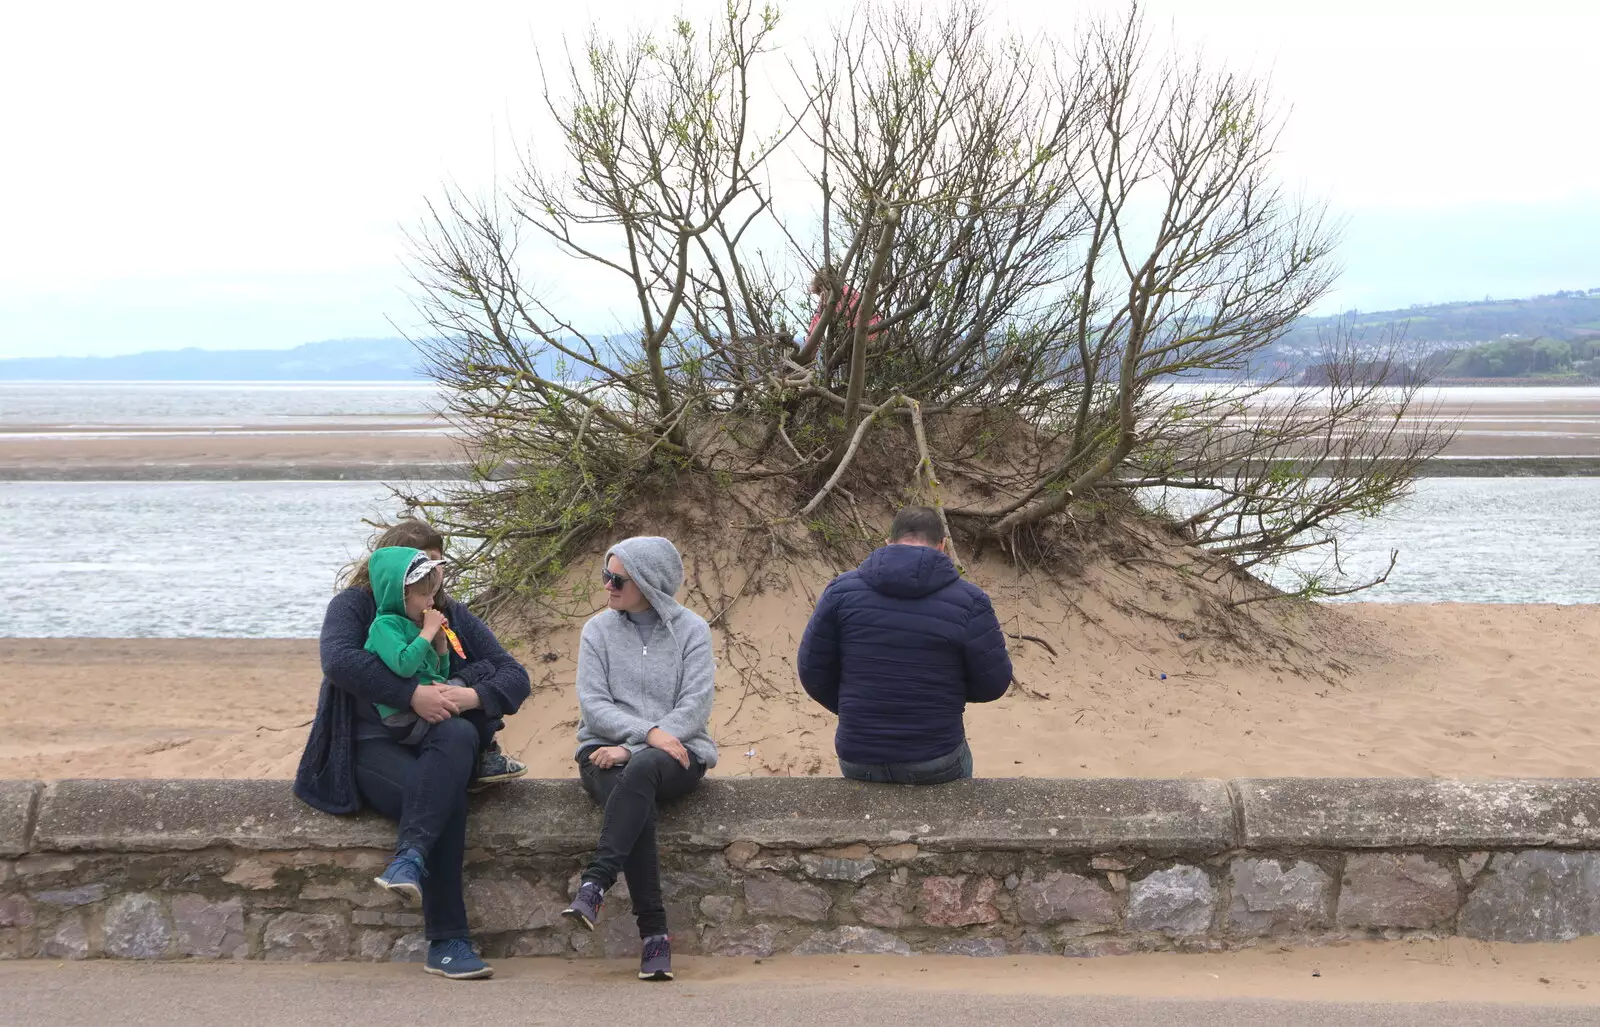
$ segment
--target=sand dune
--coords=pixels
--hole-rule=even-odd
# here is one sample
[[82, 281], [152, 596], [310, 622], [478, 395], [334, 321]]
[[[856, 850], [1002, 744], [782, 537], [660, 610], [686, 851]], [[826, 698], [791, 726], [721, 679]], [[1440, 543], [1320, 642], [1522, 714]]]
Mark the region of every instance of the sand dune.
[[[1025, 583], [989, 583], [1010, 631], [1038, 636], [1057, 650], [1054, 657], [1035, 642], [1015, 640], [1019, 682], [1004, 700], [967, 711], [979, 774], [987, 776], [1588, 776], [1600, 765], [1595, 667], [1600, 661], [1600, 607], [1360, 604], [1318, 608], [1301, 649], [1218, 656], [1217, 640], [1149, 630], [1138, 612], [1084, 606], [1089, 619], [1030, 604]], [[61, 640], [11, 640], [11, 671], [0, 680], [7, 730], [0, 734], [0, 777], [287, 777], [292, 774], [315, 703], [318, 674], [315, 640]], [[832, 717], [808, 701], [792, 677], [792, 663], [804, 593], [749, 596], [728, 632], [719, 631], [719, 693], [712, 727], [724, 753], [717, 775], [832, 774]], [[519, 651], [535, 680], [534, 696], [509, 725], [504, 739], [541, 777], [572, 774], [574, 627], [538, 637]]]

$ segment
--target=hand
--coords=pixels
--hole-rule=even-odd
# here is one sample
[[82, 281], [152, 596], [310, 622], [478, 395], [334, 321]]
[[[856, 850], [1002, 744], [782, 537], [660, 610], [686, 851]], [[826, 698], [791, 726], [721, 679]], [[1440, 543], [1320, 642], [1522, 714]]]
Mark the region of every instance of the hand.
[[648, 733], [645, 740], [648, 745], [660, 749], [672, 757], [686, 769], [690, 768], [690, 756], [686, 748], [677, 738], [657, 727], [651, 729]]
[[434, 636], [432, 643], [435, 652], [441, 655], [447, 655], [449, 651], [448, 644], [448, 640], [442, 630]]
[[446, 693], [455, 689], [445, 689], [429, 685], [420, 685], [415, 689], [411, 698], [411, 708], [421, 718], [431, 724], [439, 723], [458, 713], [459, 709]]
[[431, 640], [440, 633], [440, 629], [446, 622], [445, 614], [435, 608], [429, 608], [423, 612], [423, 620], [420, 633]]
[[591, 752], [589, 757], [591, 764], [601, 769], [608, 769], [626, 763], [632, 754], [625, 746], [619, 746], [600, 747]]
[[481, 698], [476, 690], [470, 687], [454, 686], [438, 686], [455, 706], [459, 714], [469, 710], [481, 708]]

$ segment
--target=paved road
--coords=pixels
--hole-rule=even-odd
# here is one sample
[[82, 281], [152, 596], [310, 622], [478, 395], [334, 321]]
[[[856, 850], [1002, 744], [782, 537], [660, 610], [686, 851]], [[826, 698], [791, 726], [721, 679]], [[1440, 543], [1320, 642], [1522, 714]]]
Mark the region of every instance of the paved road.
[[600, 1024], [647, 1025], [706, 1025], [926, 1027], [931, 1024], [1000, 1024], [1006, 1027], [1077, 1024], [1099, 1027], [1447, 1027], [1571, 1027], [1600, 1024], [1600, 1006], [1442, 1002], [1353, 1003], [1253, 998], [1144, 999], [1124, 996], [1055, 994], [1034, 990], [1010, 994], [991, 977], [967, 989], [944, 982], [938, 989], [913, 989], [897, 981], [778, 981], [734, 977], [652, 986], [628, 979], [626, 972], [563, 974], [512, 962], [493, 982], [452, 983], [426, 977], [414, 968], [345, 966], [68, 964], [38, 962], [0, 964], [0, 1025], [144, 1025], [212, 1027], [438, 1024], [442, 1027]]

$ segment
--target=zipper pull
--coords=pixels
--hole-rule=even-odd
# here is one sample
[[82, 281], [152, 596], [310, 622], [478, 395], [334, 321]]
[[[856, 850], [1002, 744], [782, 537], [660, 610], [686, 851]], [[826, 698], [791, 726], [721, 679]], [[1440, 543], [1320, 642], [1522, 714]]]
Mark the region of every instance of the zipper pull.
[[647, 656], [648, 654], [648, 646], [643, 644], [642, 649], [642, 655]]

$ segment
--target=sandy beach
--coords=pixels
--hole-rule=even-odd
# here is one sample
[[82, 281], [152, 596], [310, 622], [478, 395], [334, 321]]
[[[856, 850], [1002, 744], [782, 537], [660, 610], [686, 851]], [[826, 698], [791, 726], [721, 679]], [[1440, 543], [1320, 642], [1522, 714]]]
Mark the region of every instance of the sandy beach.
[[[1600, 663], [1600, 606], [1405, 605], [1372, 603], [1324, 609], [1341, 651], [1222, 665], [1202, 660], [1198, 643], [1146, 633], [1137, 646], [1065, 626], [1049, 636], [1059, 655], [1053, 658], [1032, 643], [1015, 642], [1019, 682], [1003, 701], [968, 708], [967, 723], [980, 775], [1046, 777], [1429, 776], [1589, 776], [1600, 766], [1593, 668]], [[316, 640], [22, 639], [9, 642], [13, 671], [0, 679], [8, 729], [0, 737], [0, 777], [291, 777], [315, 705], [319, 678]], [[808, 700], [792, 676], [792, 655], [802, 623], [765, 625], [767, 681], [753, 687], [740, 669], [748, 665], [719, 631], [718, 699], [712, 726], [723, 756], [715, 775], [837, 774], [830, 750], [834, 718]], [[534, 694], [502, 736], [539, 777], [570, 777], [576, 707], [573, 690], [575, 627], [517, 651], [535, 678]]]

